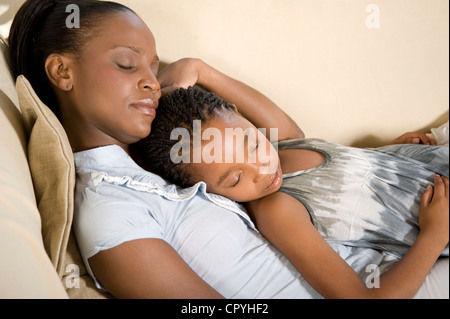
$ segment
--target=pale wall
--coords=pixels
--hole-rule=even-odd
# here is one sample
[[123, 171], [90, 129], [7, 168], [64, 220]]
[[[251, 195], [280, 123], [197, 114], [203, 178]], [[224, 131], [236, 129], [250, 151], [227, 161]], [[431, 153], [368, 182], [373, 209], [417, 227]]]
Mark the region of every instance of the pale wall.
[[[448, 119], [449, 91], [449, 0], [443, 0], [196, 0], [126, 0], [121, 2], [130, 6], [147, 22], [157, 39], [158, 52], [163, 62], [171, 62], [187, 56], [200, 58], [222, 71], [253, 86], [271, 98], [296, 120], [308, 136], [328, 139], [345, 144], [372, 146], [394, 138], [406, 131], [417, 130], [439, 124]], [[0, 32], [7, 28], [7, 13], [1, 14], [1, 7], [16, 6], [17, 0], [0, 0]], [[379, 28], [369, 28], [367, 24], [375, 11], [365, 12], [369, 4], [375, 4], [379, 9]]]

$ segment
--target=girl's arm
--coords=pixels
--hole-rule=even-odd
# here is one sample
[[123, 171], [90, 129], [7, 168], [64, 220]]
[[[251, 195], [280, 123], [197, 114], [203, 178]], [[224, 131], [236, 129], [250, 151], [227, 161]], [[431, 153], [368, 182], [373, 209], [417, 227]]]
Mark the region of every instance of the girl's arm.
[[213, 92], [231, 104], [236, 105], [240, 113], [258, 128], [266, 128], [267, 136], [270, 140], [270, 128], [278, 128], [278, 140], [298, 138], [304, 138], [303, 132], [293, 120], [275, 104], [263, 94], [241, 82], [234, 79], [220, 72], [198, 59], [186, 58], [173, 63], [167, 67], [158, 75], [158, 79], [161, 85], [163, 95], [171, 92], [181, 87], [185, 88], [198, 84]]
[[420, 218], [419, 222], [421, 230], [414, 244], [403, 258], [381, 276], [379, 288], [367, 288], [365, 284], [353, 269], [334, 251], [317, 231], [311, 222], [310, 217], [305, 207], [296, 199], [286, 194], [279, 192], [255, 202], [250, 203], [248, 207], [253, 214], [258, 228], [291, 262], [310, 284], [323, 296], [327, 298], [413, 298], [448, 242], [448, 193], [449, 189], [448, 179], [437, 177], [435, 181], [435, 190], [429, 189], [422, 196]]

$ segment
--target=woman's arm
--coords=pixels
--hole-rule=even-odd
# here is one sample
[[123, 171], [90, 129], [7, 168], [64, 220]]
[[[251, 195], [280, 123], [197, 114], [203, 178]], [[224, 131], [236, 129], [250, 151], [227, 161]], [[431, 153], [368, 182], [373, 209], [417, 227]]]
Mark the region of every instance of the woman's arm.
[[316, 230], [311, 222], [310, 217], [305, 207], [294, 198], [286, 194], [278, 192], [248, 206], [253, 213], [257, 226], [263, 235], [270, 241], [284, 254], [311, 285], [326, 298], [412, 298], [417, 292], [448, 241], [448, 179], [435, 178], [435, 191], [428, 189], [422, 197], [421, 206], [420, 234], [413, 245], [404, 257], [380, 277], [380, 288], [368, 288], [353, 269], [334, 251]]
[[215, 93], [228, 102], [237, 106], [239, 112], [258, 128], [266, 128], [267, 136], [270, 140], [270, 128], [278, 128], [278, 140], [280, 140], [305, 137], [303, 132], [293, 120], [275, 104], [263, 94], [241, 82], [234, 79], [220, 72], [198, 59], [187, 58], [178, 61], [165, 68], [158, 76], [162, 89], [163, 95], [173, 91], [181, 87], [185, 88], [198, 84]]
[[160, 239], [140, 239], [127, 242], [110, 249], [100, 252], [89, 259], [89, 263], [96, 277], [106, 289], [114, 296], [118, 298], [136, 298], [143, 299], [152, 298], [183, 299], [224, 298], [204, 281], [186, 264], [172, 247]]

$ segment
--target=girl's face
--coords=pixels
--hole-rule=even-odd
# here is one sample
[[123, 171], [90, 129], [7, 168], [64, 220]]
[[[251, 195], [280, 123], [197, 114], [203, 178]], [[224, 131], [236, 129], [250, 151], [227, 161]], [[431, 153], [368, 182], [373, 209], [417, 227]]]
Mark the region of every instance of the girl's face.
[[[208, 121], [208, 128], [214, 128], [210, 132], [214, 136], [209, 141], [205, 134], [206, 130], [203, 130], [201, 153], [202, 163], [189, 163], [189, 168], [194, 179], [204, 181], [207, 185], [207, 192], [219, 194], [239, 202], [246, 202], [263, 197], [275, 192], [281, 187], [282, 175], [278, 153], [268, 139], [248, 120], [234, 112], [226, 112], [226, 115], [220, 115]], [[220, 151], [217, 149], [222, 145]]]
[[63, 124], [68, 132], [69, 138], [74, 136], [75, 145], [80, 144], [83, 149], [113, 144], [121, 145], [126, 150], [128, 145], [148, 136], [156, 111], [161, 93], [159, 84], [156, 78], [159, 65], [159, 60], [156, 50], [155, 40], [151, 32], [142, 20], [132, 12], [123, 12], [113, 14], [104, 18], [94, 37], [85, 44], [81, 58], [73, 58], [71, 72], [73, 83], [72, 90], [68, 92], [65, 102], [68, 107], [64, 110], [64, 102], [61, 109]]

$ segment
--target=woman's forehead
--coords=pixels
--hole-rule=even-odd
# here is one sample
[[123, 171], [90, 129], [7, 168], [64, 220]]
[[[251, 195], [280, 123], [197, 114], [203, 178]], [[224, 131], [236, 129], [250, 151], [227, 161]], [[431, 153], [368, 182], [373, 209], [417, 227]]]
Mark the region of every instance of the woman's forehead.
[[156, 46], [154, 36], [148, 27], [137, 15], [132, 12], [123, 11], [111, 14], [101, 19], [103, 20], [94, 31], [94, 36], [91, 42], [92, 45], [97, 46], [101, 46], [107, 49], [112, 49], [120, 46], [133, 48], [137, 51], [141, 51], [141, 53], [149, 51], [156, 51]]

